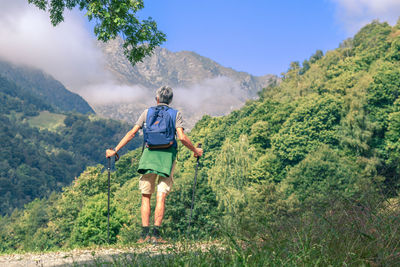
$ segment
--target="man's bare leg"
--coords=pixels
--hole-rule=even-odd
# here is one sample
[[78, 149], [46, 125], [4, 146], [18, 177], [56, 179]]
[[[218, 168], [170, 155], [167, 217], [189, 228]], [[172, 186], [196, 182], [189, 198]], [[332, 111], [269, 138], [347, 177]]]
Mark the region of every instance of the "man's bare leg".
[[138, 241], [138, 243], [144, 243], [149, 241], [150, 239], [149, 226], [149, 221], [151, 212], [150, 205], [151, 194], [142, 194], [141, 214], [142, 220], [142, 230], [141, 237]]
[[152, 236], [151, 238], [153, 243], [166, 243], [166, 241], [161, 238], [160, 233], [160, 226], [161, 226], [164, 215], [165, 207], [165, 201], [167, 194], [168, 193], [157, 193], [156, 202], [155, 215], [154, 226]]
[[168, 193], [157, 193], [156, 203], [155, 214], [155, 218], [154, 225], [157, 226], [161, 226], [164, 215], [165, 209], [165, 201], [167, 194]]
[[142, 224], [143, 227], [149, 227], [150, 214], [151, 214], [150, 204], [151, 194], [142, 194], [141, 212]]

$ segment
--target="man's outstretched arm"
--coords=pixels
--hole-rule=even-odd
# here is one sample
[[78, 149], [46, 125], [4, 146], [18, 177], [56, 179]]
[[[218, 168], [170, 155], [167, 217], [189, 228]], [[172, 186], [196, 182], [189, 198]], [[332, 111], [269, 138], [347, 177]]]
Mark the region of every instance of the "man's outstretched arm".
[[183, 128], [178, 128], [176, 129], [178, 138], [184, 146], [185, 146], [189, 149], [194, 152], [194, 156], [197, 157], [201, 157], [203, 153], [203, 149], [201, 148], [197, 148], [193, 145], [191, 141], [186, 135], [184, 132]]
[[106, 150], [106, 157], [112, 157], [123, 147], [131, 140], [134, 138], [135, 134], [139, 131], [140, 127], [139, 125], [135, 125], [123, 138], [115, 148], [115, 150], [109, 149]]

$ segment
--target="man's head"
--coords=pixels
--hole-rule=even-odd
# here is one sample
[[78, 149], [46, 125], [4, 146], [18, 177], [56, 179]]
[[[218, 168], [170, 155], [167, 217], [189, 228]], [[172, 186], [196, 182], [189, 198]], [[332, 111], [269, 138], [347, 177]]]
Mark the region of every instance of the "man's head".
[[167, 86], [163, 86], [158, 89], [157, 88], [156, 95], [156, 101], [158, 98], [159, 103], [170, 104], [172, 101], [173, 97], [173, 93], [172, 88], [171, 88]]

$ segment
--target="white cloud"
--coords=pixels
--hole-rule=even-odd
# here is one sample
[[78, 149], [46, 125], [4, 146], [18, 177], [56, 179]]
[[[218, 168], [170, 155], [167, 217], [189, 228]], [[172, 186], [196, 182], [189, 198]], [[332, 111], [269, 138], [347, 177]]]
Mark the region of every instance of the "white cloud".
[[223, 76], [219, 76], [214, 78], [206, 79], [199, 83], [186, 88], [174, 88], [174, 97], [173, 104], [181, 108], [187, 112], [192, 113], [199, 118], [205, 114], [216, 116], [225, 115], [230, 111], [238, 108], [243, 105], [243, 104], [248, 97], [243, 89], [240, 88], [240, 84], [229, 78]]
[[34, 6], [28, 4], [26, 0], [1, 0], [0, 19], [0, 57], [15, 63], [20, 63], [37, 67], [52, 75], [74, 91], [79, 91], [79, 87], [91, 81], [97, 81], [105, 76], [101, 66], [102, 56], [95, 45], [94, 39], [90, 34], [85, 27], [84, 16], [76, 11], [66, 12], [65, 21], [56, 27], [51, 26], [48, 14], [40, 10]]
[[360, 28], [369, 23], [373, 20], [377, 19], [381, 21], [385, 21], [393, 25], [396, 23], [400, 15], [400, 0], [329, 0], [337, 5], [337, 16], [339, 20], [343, 23], [347, 31], [351, 34], [356, 33]]
[[82, 13], [76, 10], [71, 11], [65, 10], [65, 21], [54, 27], [50, 23], [49, 14], [32, 5], [28, 5], [27, 0], [0, 0], [0, 58], [18, 64], [29, 65], [41, 69], [63, 83], [68, 89], [81, 95], [91, 104], [117, 101], [114, 96], [121, 92], [126, 98], [131, 100], [142, 93], [143, 89], [137, 86], [125, 86], [116, 81], [112, 74], [105, 70], [103, 54], [96, 44], [96, 39], [89, 31], [85, 25], [86, 19]]
[[147, 99], [151, 98], [147, 89], [143, 87], [136, 85], [123, 85], [117, 84], [113, 80], [102, 84], [94, 83], [96, 84], [90, 84], [82, 88], [80, 93], [84, 99], [90, 99], [91, 103], [97, 105], [121, 103], [131, 103], [136, 100], [143, 99]]

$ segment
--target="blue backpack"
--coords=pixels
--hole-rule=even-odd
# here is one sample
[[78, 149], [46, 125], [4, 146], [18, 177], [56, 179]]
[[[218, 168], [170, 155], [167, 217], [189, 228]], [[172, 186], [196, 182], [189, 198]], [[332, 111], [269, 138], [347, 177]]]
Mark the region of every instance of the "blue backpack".
[[177, 144], [175, 138], [176, 131], [175, 124], [176, 120], [177, 110], [171, 108], [163, 105], [149, 108], [147, 114], [146, 121], [143, 128], [144, 138], [144, 142], [148, 148], [152, 149], [164, 148], [168, 148], [172, 146], [177, 147]]

